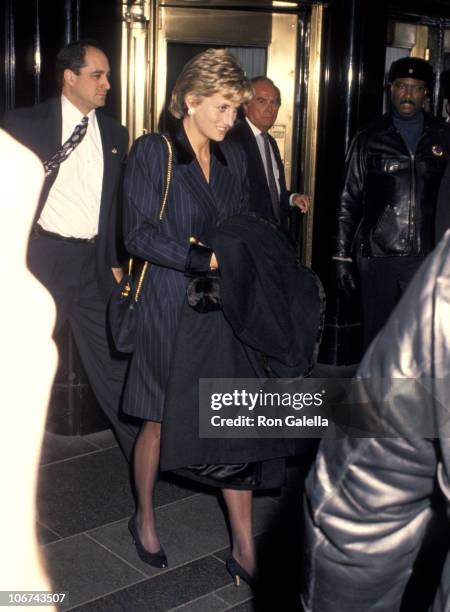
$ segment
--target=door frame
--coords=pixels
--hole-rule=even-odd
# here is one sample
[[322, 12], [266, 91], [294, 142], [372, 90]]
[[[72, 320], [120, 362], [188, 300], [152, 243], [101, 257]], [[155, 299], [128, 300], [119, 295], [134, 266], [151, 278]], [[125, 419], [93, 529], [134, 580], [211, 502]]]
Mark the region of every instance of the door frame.
[[[300, 11], [287, 13], [276, 9], [255, 11], [234, 9], [165, 6], [156, 0], [142, 0], [123, 7], [122, 80], [122, 119], [129, 129], [131, 142], [144, 133], [157, 130], [158, 120], [166, 100], [167, 45], [172, 42], [267, 48], [267, 76], [273, 79], [282, 92], [282, 102], [276, 123], [270, 131], [278, 142], [284, 163], [287, 187], [300, 182], [302, 192], [314, 195], [315, 187], [322, 31], [323, 27], [323, 8], [321, 4], [305, 5]], [[314, 197], [311, 209], [301, 226], [301, 259], [307, 265], [311, 264], [314, 208]], [[306, 36], [307, 57], [306, 68], [302, 71], [301, 84], [297, 62], [299, 16], [305, 16], [306, 27], [302, 28], [302, 35]], [[300, 142], [294, 143], [296, 111], [300, 90], [306, 97], [306, 115]], [[292, 168], [292, 159], [301, 159], [300, 168]], [[285, 58], [293, 58], [293, 62], [287, 62]]]

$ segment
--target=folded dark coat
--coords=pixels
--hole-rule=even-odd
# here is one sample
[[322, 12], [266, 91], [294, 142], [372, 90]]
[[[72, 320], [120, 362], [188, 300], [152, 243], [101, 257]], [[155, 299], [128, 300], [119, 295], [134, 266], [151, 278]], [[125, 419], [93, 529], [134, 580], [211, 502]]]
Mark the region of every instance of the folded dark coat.
[[222, 310], [199, 313], [184, 303], [176, 340], [162, 428], [161, 468], [165, 471], [196, 464], [249, 462], [291, 455], [299, 451], [299, 446], [308, 446], [306, 441], [275, 439], [199, 439], [199, 378], [301, 377], [309, 372], [314, 362], [323, 319], [324, 301], [320, 283], [311, 271], [297, 263], [295, 252], [282, 232], [269, 222], [252, 215], [239, 215], [227, 219], [204, 238], [216, 254], [220, 268], [220, 297]]

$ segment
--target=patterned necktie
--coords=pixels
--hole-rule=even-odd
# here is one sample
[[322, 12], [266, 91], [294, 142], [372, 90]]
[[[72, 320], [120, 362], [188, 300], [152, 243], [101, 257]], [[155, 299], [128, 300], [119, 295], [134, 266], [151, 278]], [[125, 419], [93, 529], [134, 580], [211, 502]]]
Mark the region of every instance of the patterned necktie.
[[273, 169], [271, 153], [270, 152], [269, 138], [267, 133], [261, 133], [264, 141], [264, 147], [266, 162], [267, 173], [268, 183], [272, 205], [275, 219], [279, 222], [280, 216], [280, 207], [279, 196], [275, 177]]
[[88, 117], [84, 116], [80, 123], [75, 127], [73, 132], [63, 145], [62, 144], [55, 154], [48, 160], [44, 162], [45, 175], [46, 177], [59, 168], [60, 164], [66, 160], [73, 151], [80, 143], [83, 139], [87, 131], [88, 125]]

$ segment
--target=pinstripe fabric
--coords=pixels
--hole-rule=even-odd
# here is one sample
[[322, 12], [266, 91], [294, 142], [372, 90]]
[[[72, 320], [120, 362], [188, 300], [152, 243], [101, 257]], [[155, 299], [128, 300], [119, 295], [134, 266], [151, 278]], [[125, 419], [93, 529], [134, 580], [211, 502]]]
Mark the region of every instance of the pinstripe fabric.
[[145, 278], [140, 307], [137, 345], [132, 359], [124, 396], [123, 408], [125, 412], [142, 419], [160, 421], [162, 418], [171, 359], [181, 307], [184, 301], [187, 282], [186, 269], [189, 252], [189, 238], [193, 236], [201, 240], [209, 229], [231, 215], [246, 211], [248, 198], [245, 155], [241, 148], [230, 142], [212, 143], [210, 183], [206, 182], [183, 131], [171, 138], [174, 148], [173, 172], [167, 205], [161, 224], [158, 219], [167, 166], [167, 148], [159, 134], [145, 135], [136, 141], [130, 153], [125, 179], [125, 243], [131, 254], [148, 260], [151, 264]]

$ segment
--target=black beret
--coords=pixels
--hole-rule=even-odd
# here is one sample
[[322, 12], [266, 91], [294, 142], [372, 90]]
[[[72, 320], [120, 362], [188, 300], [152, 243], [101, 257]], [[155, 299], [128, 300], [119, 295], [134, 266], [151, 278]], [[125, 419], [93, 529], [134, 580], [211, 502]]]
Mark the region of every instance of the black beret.
[[433, 70], [430, 64], [426, 61], [422, 59], [414, 57], [405, 57], [393, 62], [391, 65], [389, 73], [389, 82], [391, 83], [400, 78], [410, 78], [423, 81], [431, 87], [433, 79]]

